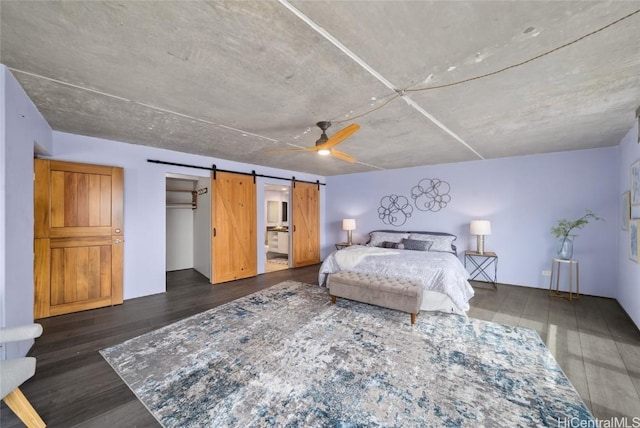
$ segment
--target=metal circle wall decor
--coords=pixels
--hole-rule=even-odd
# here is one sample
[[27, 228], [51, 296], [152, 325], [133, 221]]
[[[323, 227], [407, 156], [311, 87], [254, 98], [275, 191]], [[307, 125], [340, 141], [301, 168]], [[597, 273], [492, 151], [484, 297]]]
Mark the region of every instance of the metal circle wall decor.
[[383, 223], [395, 226], [399, 226], [403, 225], [413, 212], [413, 208], [410, 204], [408, 199], [404, 196], [392, 194], [392, 195], [385, 196], [381, 199], [378, 211], [379, 217]]
[[425, 178], [418, 182], [418, 184], [411, 189], [411, 196], [418, 210], [436, 212], [447, 206], [447, 205], [451, 200], [449, 183], [436, 178], [433, 179]]

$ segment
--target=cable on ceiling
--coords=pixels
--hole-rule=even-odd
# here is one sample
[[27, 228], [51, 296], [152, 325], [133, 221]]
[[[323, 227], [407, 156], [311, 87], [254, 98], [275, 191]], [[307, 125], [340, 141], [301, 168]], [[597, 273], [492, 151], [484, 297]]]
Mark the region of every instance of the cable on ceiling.
[[359, 115], [353, 116], [343, 120], [331, 120], [332, 123], [342, 123], [354, 120], [374, 112], [384, 107], [391, 102], [396, 99], [402, 96], [402, 94], [398, 93], [396, 93], [383, 103], [380, 105]]
[[503, 68], [496, 71], [454, 82], [440, 85], [420, 88], [409, 89], [405, 89], [404, 92], [417, 92], [437, 89], [449, 87], [495, 75], [503, 72], [526, 64], [541, 58], [578, 42], [586, 38], [598, 33], [631, 17], [636, 14], [640, 13], [640, 8], [631, 13], [608, 24], [569, 42], [526, 60]]
[[634, 11], [614, 21], [571, 41], [521, 62], [513, 64], [498, 70], [469, 78], [441, 85], [418, 88], [397, 89], [395, 94], [385, 102], [379, 106], [358, 115], [342, 120], [334, 120], [335, 123], [341, 123], [350, 121], [370, 114], [380, 109], [399, 97], [402, 97], [411, 92], [420, 92], [450, 87], [489, 77], [516, 68], [534, 61], [576, 43], [615, 25], [639, 13], [640, 9]]

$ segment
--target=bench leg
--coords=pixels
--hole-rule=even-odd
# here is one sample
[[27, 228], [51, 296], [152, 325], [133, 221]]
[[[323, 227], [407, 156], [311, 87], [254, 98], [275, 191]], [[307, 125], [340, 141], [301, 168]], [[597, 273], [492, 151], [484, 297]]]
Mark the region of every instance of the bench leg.
[[337, 299], [335, 295], [331, 295], [331, 303], [334, 304], [335, 304]]
[[417, 314], [416, 313], [412, 313], [410, 314], [411, 316], [411, 324], [412, 326], [415, 325], [416, 319]]
[[26, 426], [30, 428], [44, 428], [46, 425], [19, 388], [16, 388], [8, 394], [3, 400], [7, 405]]

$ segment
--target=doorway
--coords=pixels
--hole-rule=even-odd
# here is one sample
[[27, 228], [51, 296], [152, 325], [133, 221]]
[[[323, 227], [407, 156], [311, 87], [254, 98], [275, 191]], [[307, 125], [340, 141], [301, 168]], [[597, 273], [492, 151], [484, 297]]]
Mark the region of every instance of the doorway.
[[166, 271], [171, 272], [195, 270], [209, 279], [211, 275], [210, 256], [210, 194], [209, 190], [210, 182], [209, 178], [179, 174], [166, 173]]
[[290, 265], [290, 235], [289, 231], [290, 207], [290, 187], [285, 185], [265, 184], [265, 223], [266, 227], [265, 238], [265, 253], [266, 257], [265, 266], [265, 273], [281, 270], [289, 269]]

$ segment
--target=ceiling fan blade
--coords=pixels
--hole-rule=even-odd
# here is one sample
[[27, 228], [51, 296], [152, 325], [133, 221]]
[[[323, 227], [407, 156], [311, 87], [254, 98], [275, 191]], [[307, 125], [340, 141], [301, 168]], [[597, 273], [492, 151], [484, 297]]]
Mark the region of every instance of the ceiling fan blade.
[[331, 155], [337, 158], [350, 163], [355, 163], [356, 159], [350, 155], [341, 151], [339, 151], [335, 149], [331, 149]]
[[317, 147], [309, 147], [307, 148], [297, 148], [285, 149], [281, 149], [263, 150], [263, 153], [274, 153], [291, 152], [312, 151], [317, 151]]
[[340, 143], [348, 137], [360, 129], [360, 125], [356, 124], [352, 124], [337, 132], [329, 138], [327, 142], [315, 147], [322, 149], [329, 149], [334, 146]]

